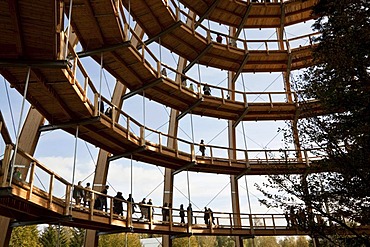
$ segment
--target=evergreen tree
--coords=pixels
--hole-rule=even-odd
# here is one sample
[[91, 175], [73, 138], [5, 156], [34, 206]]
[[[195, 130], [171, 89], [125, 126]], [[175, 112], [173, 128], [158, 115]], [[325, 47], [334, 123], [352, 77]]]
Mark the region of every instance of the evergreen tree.
[[32, 226], [27, 226], [17, 227], [12, 230], [12, 233], [9, 245], [11, 247], [41, 247], [41, 245], [38, 237], [39, 233], [36, 225], [30, 225]]
[[69, 243], [68, 244], [68, 239], [66, 231], [67, 231], [64, 227], [60, 227], [60, 229], [59, 230], [57, 226], [50, 225], [46, 227], [45, 227], [42, 232], [40, 237], [40, 241], [43, 247], [53, 247], [57, 246], [64, 247], [68, 247]]
[[[177, 238], [173, 239], [172, 243], [172, 247], [178, 247], [189, 246], [189, 238], [185, 237], [181, 238]], [[190, 247], [198, 247], [198, 244], [197, 240], [195, 236], [191, 236], [190, 239]]]
[[70, 242], [69, 247], [80, 247], [84, 245], [85, 231], [85, 229], [77, 228], [71, 228], [72, 233], [72, 237], [70, 238]]
[[235, 243], [234, 239], [232, 237], [226, 236], [216, 236], [216, 246], [219, 247], [234, 247]]
[[200, 236], [196, 238], [198, 239], [197, 240], [200, 247], [212, 247], [216, 246], [216, 236]]
[[[306, 100], [317, 99], [320, 104], [321, 110], [313, 110], [309, 104], [302, 104], [308, 107], [303, 111], [307, 118], [300, 120], [298, 124], [302, 147], [307, 148], [312, 146], [321, 148], [314, 154], [325, 157], [316, 163], [329, 172], [310, 174], [310, 170], [304, 175], [269, 176], [269, 183], [259, 188], [269, 199], [263, 200], [266, 205], [288, 209], [303, 210], [305, 222], [299, 222], [299, 228], [306, 231], [315, 236], [320, 236], [330, 243], [338, 245], [346, 245], [347, 239], [355, 239], [358, 245], [370, 246], [369, 236], [353, 230], [351, 226], [366, 225], [370, 224], [370, 155], [370, 54], [370, 1], [364, 0], [320, 0], [314, 9], [314, 13], [318, 18], [314, 25], [314, 29], [321, 32], [318, 46], [314, 52], [314, 59], [316, 66], [308, 69], [299, 80], [296, 86], [301, 93], [302, 101]], [[271, 188], [286, 192], [289, 196], [271, 193]], [[340, 229], [349, 232], [347, 237], [335, 235]], [[315, 218], [313, 213], [319, 213], [323, 218]], [[320, 113], [325, 115], [315, 117]]]
[[[104, 235], [99, 237], [99, 247], [109, 247], [126, 246], [126, 234], [124, 233], [119, 233], [121, 234], [116, 234]], [[127, 234], [127, 246], [134, 247], [140, 247], [142, 246], [140, 242], [139, 234], [133, 234], [129, 233], [131, 234]]]

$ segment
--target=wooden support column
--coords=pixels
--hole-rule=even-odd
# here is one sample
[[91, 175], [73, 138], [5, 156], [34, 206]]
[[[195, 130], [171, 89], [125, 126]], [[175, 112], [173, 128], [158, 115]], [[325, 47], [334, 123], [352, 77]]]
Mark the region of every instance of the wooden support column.
[[[35, 152], [36, 146], [39, 140], [40, 134], [38, 130], [40, 126], [44, 123], [44, 118], [36, 109], [31, 107], [26, 118], [20, 134], [18, 144], [19, 148], [23, 150], [32, 156]], [[3, 229], [3, 231], [0, 231], [0, 246], [8, 246], [9, 244], [12, 228], [9, 227], [10, 219], [6, 217], [0, 216], [0, 229]], [[26, 178], [29, 168], [30, 164], [29, 160], [26, 159], [16, 154], [15, 164], [19, 165], [23, 165], [26, 167], [20, 169], [22, 174], [22, 178]]]
[[[173, 174], [173, 170], [169, 168], [166, 168], [165, 171], [164, 181], [164, 185], [163, 204], [165, 203], [173, 205], [173, 182], [174, 178]], [[179, 114], [179, 110], [171, 109], [169, 124], [168, 135], [170, 136], [177, 137], [178, 131], [178, 122], [177, 117]], [[162, 235], [162, 247], [168, 247], [172, 246], [172, 241], [169, 235]], [[187, 60], [181, 57], [180, 57], [178, 62], [177, 71], [181, 72], [186, 67]], [[172, 138], [168, 138], [167, 147], [174, 149], [178, 148], [176, 140]], [[182, 84], [181, 77], [178, 73], [175, 80], [180, 86], [181, 82]]]
[[[100, 192], [106, 184], [109, 166], [108, 159], [110, 153], [102, 149], [99, 150], [97, 163], [93, 182], [92, 189]], [[112, 103], [120, 109], [122, 108], [123, 104], [122, 96], [126, 93], [127, 87], [123, 85], [120, 81], [117, 81], [115, 87], [112, 98]], [[85, 237], [85, 242], [84, 246], [89, 247], [98, 247], [98, 237], [95, 230], [87, 230]], [[119, 117], [118, 113], [113, 121], [117, 121]]]
[[[163, 204], [165, 203], [173, 205], [173, 184], [174, 178], [172, 174], [173, 170], [165, 167], [164, 185]], [[178, 131], [178, 122], [177, 117], [179, 114], [178, 110], [171, 109], [170, 119], [169, 124], [168, 135], [172, 136], [177, 137]], [[178, 61], [177, 70], [180, 74], [185, 69], [187, 62], [185, 58], [180, 57]], [[172, 240], [169, 235], [162, 235], [162, 247], [172, 247]], [[173, 138], [168, 138], [167, 145], [170, 148], [178, 148], [176, 140], [172, 139]], [[190, 10], [188, 14], [193, 18], [191, 19], [188, 18], [186, 24], [191, 27], [195, 14], [192, 12]], [[177, 74], [175, 80], [180, 86], [182, 82], [181, 75]]]
[[[34, 108], [31, 107], [26, 118], [24, 125], [22, 128], [18, 144], [20, 149], [31, 155], [33, 155], [35, 151], [40, 136], [40, 132], [38, 130], [40, 126], [42, 126], [45, 120], [43, 116]], [[26, 177], [29, 170], [30, 164], [29, 160], [17, 154], [15, 162], [16, 165], [23, 165], [26, 167], [18, 169], [22, 172], [22, 178]]]
[[[231, 197], [233, 216], [233, 226], [237, 227], [241, 226], [240, 211], [239, 197], [238, 184], [237, 176], [233, 175], [230, 175], [231, 193]], [[229, 148], [236, 150], [236, 130], [234, 126], [235, 121], [229, 120], [228, 123], [228, 136]], [[228, 87], [230, 94], [231, 99], [235, 101], [235, 86], [234, 77], [236, 76], [234, 72], [228, 71]], [[235, 236], [235, 247], [243, 247], [243, 241], [240, 236]], [[229, 151], [229, 159], [236, 159], [236, 151]], [[236, 29], [230, 26], [230, 36], [235, 35]]]
[[11, 218], [3, 217], [1, 215], [0, 220], [0, 229], [2, 229], [0, 233], [0, 246], [2, 247], [9, 246], [10, 238], [11, 238], [12, 228], [9, 227]]
[[[107, 162], [109, 154], [107, 151], [100, 149], [98, 156], [98, 159], [92, 188], [95, 190], [94, 184], [105, 184], [109, 167], [108, 166]], [[112, 98], [112, 103], [121, 109], [123, 104], [122, 96], [126, 93], [126, 88], [121, 82], [117, 81]], [[85, 242], [84, 247], [98, 247], [98, 237], [95, 230], [87, 230], [85, 237]], [[142, 38], [144, 36], [144, 32], [142, 28], [138, 25], [136, 25], [134, 30], [138, 37]], [[137, 46], [139, 42], [135, 37], [131, 41], [133, 46]], [[119, 117], [118, 113], [113, 121], [117, 121]]]

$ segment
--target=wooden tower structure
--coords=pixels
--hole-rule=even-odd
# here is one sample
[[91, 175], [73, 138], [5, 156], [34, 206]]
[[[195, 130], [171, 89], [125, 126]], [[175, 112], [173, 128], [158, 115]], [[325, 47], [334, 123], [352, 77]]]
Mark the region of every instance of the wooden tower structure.
[[[15, 141], [11, 140], [2, 116], [0, 123], [1, 133], [7, 148], [4, 153], [1, 180], [0, 206], [1, 210], [0, 228], [9, 230], [0, 232], [0, 246], [7, 246], [12, 227], [20, 224], [53, 223], [87, 228], [85, 246], [97, 246], [99, 234], [128, 231], [163, 234], [163, 246], [171, 246], [171, 236], [210, 235], [235, 235], [236, 246], [243, 246], [242, 238], [258, 235], [285, 235], [308, 234], [297, 229], [288, 229], [277, 222], [285, 219], [283, 215], [262, 216], [241, 213], [238, 179], [246, 175], [302, 173], [309, 167], [323, 172], [311, 151], [300, 148], [296, 124], [299, 119], [323, 113], [317, 101], [299, 102], [291, 87], [291, 72], [313, 65], [311, 50], [316, 45], [313, 38], [319, 34], [310, 32], [292, 37], [285, 30], [313, 19], [311, 11], [317, 0], [262, 0], [258, 1], [224, 0], [93, 0], [39, 0], [36, 5], [33, 0], [13, 1], [0, 2], [0, 22], [3, 28], [0, 40], [0, 73], [32, 106]], [[169, 222], [157, 222], [152, 219], [146, 222], [135, 221], [131, 213], [131, 204], [125, 201], [127, 216], [123, 218], [112, 213], [113, 197], [108, 197], [111, 206], [109, 215], [93, 209], [81, 210], [74, 206], [70, 196], [74, 185], [50, 170], [33, 157], [41, 131], [59, 129], [100, 148], [93, 180], [93, 198], [105, 196], [98, 192], [107, 182], [110, 161], [122, 158], [129, 158], [165, 168], [164, 179], [163, 204], [173, 204], [175, 174], [188, 171], [229, 175], [232, 211], [226, 218], [218, 214], [218, 226], [223, 225], [221, 218], [229, 222], [223, 227], [211, 227], [195, 224], [183, 225], [172, 219], [178, 210], [171, 211]], [[295, 145], [291, 150], [254, 150], [238, 146], [237, 127], [244, 122], [291, 121]], [[206, 145], [207, 155], [196, 154], [202, 146], [194, 136], [190, 141], [179, 137], [180, 120], [190, 115], [227, 120], [227, 146]], [[124, 101], [138, 96], [171, 108], [167, 133], [147, 127], [145, 117], [140, 123], [123, 110]], [[253, 91], [237, 86], [245, 74], [266, 73], [282, 73], [284, 91]], [[101, 90], [102, 72], [99, 81], [89, 75], [89, 70], [83, 61], [88, 58], [114, 78], [114, 91], [110, 97]], [[199, 71], [200, 66], [204, 69], [225, 71], [227, 79], [223, 86], [202, 80]], [[35, 169], [41, 169], [50, 177], [48, 192], [34, 186]], [[249, 38], [246, 31], [274, 29], [274, 38]], [[53, 195], [54, 181], [62, 184], [66, 196], [60, 199]], [[21, 167], [21, 172], [26, 181], [12, 181], [15, 164]], [[176, 65], [172, 66], [165, 59], [164, 50], [175, 55]], [[257, 217], [266, 223], [262, 228], [252, 225]], [[155, 141], [146, 138], [149, 134], [155, 136]], [[302, 110], [308, 107], [312, 109], [309, 113]], [[199, 77], [193, 75], [198, 68]]]

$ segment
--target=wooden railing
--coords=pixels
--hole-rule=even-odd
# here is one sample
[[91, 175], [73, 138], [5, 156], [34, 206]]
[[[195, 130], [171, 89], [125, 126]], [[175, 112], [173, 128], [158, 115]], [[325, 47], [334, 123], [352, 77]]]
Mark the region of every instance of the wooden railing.
[[[209, 43], [216, 39], [217, 34], [221, 36], [223, 41], [222, 43], [229, 48], [234, 48], [239, 49], [242, 51], [264, 50], [267, 52], [276, 50], [277, 51], [281, 50], [281, 49], [289, 51], [296, 48], [309, 47], [315, 44], [313, 38], [318, 36], [321, 34], [318, 32], [295, 37], [291, 39], [267, 40], [261, 40], [245, 39], [237, 38], [227, 34], [220, 32], [212, 30], [199, 23], [196, 26], [197, 20], [181, 9], [179, 7], [175, 1], [171, 0], [168, 5], [169, 10], [175, 21], [179, 21], [186, 22], [186, 20], [191, 20], [192, 26], [191, 25], [192, 32], [195, 35], [202, 38]], [[285, 44], [284, 48], [279, 47], [281, 43]], [[301, 43], [296, 41], [301, 40]], [[215, 42], [216, 44], [219, 42]]]
[[[13, 145], [7, 145], [4, 156], [3, 165], [6, 171], [1, 178], [1, 187], [7, 187], [11, 186], [14, 190], [20, 188], [26, 191], [26, 193], [20, 193], [14, 192], [15, 196], [24, 197], [23, 199], [35, 204], [63, 215], [70, 215], [74, 216], [74, 211], [87, 213], [90, 221], [99, 220], [95, 217], [105, 217], [109, 218], [109, 223], [113, 225], [113, 220], [124, 221], [127, 227], [131, 227], [135, 222], [140, 223], [154, 225], [165, 225], [169, 227], [178, 226], [188, 227], [188, 231], [198, 228], [215, 228], [236, 230], [238, 229], [249, 230], [252, 235], [255, 230], [272, 230], [275, 232], [279, 230], [290, 229], [298, 229], [299, 222], [308, 222], [308, 216], [294, 213], [278, 214], [252, 214], [242, 213], [238, 214], [223, 212], [207, 212], [196, 210], [184, 210], [185, 216], [185, 223], [181, 223], [180, 208], [165, 207], [138, 203], [133, 203], [113, 197], [91, 189], [87, 189], [70, 183], [65, 179], [48, 168], [36, 159], [18, 148], [17, 154], [23, 157], [26, 161], [22, 164], [16, 164], [16, 168], [23, 167], [30, 167], [29, 172], [26, 177], [22, 178], [13, 175], [13, 181], [9, 181], [7, 174], [9, 173], [11, 160], [10, 158], [14, 148]], [[331, 226], [328, 217], [314, 214], [309, 217], [311, 221], [322, 226]], [[89, 204], [84, 205], [84, 196], [77, 203], [76, 198], [72, 198], [73, 190], [80, 189], [84, 194], [89, 193], [91, 199]], [[96, 207], [96, 200], [107, 201], [107, 206], [103, 211], [103, 207]], [[114, 205], [118, 202], [122, 204], [122, 211], [119, 215], [115, 210]], [[203, 220], [206, 213], [210, 220], [208, 223]], [[355, 222], [350, 222], [351, 226], [358, 226], [359, 224]], [[135, 204], [135, 211], [131, 210]], [[233, 220], [238, 219], [239, 224]]]

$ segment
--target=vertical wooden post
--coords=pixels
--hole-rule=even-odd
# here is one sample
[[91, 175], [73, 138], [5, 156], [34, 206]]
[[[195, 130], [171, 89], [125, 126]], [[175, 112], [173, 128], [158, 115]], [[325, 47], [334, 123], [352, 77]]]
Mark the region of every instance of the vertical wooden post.
[[55, 175], [53, 174], [52, 173], [50, 177], [49, 190], [48, 206], [49, 210], [50, 209], [52, 205], [53, 194], [54, 182]]
[[112, 197], [110, 197], [110, 224], [112, 224], [113, 220], [113, 216], [114, 210], [113, 209], [114, 201]]
[[94, 207], [95, 203], [95, 198], [96, 196], [94, 192], [92, 190], [91, 192], [91, 196], [90, 205], [90, 209], [89, 209], [90, 211], [89, 220], [93, 220], [94, 209], [95, 205]]
[[99, 114], [99, 96], [96, 92], [94, 95], [94, 116], [98, 116]]
[[35, 162], [31, 162], [31, 167], [29, 181], [30, 186], [29, 186], [30, 188], [27, 195], [27, 200], [30, 200], [32, 196], [33, 193], [34, 181], [35, 168], [36, 164]]
[[141, 146], [145, 145], [145, 130], [144, 126], [141, 126], [140, 129], [140, 144]]
[[66, 188], [65, 203], [65, 215], [68, 215], [72, 212], [69, 212], [71, 196], [71, 184], [67, 184]]
[[126, 122], [127, 126], [126, 124], [127, 137], [128, 141], [131, 141], [130, 130], [130, 117], [127, 116], [126, 118], [127, 124]]
[[5, 150], [3, 159], [2, 163], [3, 162], [1, 169], [2, 169], [1, 172], [3, 174], [2, 179], [1, 186], [4, 187], [5, 187], [7, 182], [9, 170], [10, 165], [10, 161], [11, 153], [13, 149], [12, 145], [11, 144], [7, 144]]

